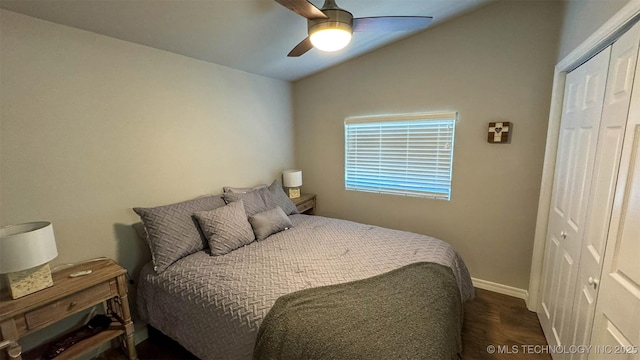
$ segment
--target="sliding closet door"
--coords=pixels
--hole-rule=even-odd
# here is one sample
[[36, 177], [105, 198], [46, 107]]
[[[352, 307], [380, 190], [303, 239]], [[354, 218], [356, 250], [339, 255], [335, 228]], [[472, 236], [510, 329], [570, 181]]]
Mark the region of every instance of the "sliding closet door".
[[[588, 199], [589, 205], [585, 225], [585, 233], [581, 251], [573, 313], [571, 323], [573, 332], [570, 344], [579, 345], [589, 344], [600, 280], [617, 179], [635, 72], [640, 38], [640, 27], [636, 26], [615, 42], [612, 47], [601, 123], [598, 136], [597, 147], [591, 190]], [[573, 353], [569, 355], [570, 360], [587, 358], [587, 353]]]
[[572, 327], [570, 326], [582, 241], [585, 232], [588, 201], [604, 98], [611, 48], [609, 47], [567, 75], [566, 82], [555, 176], [552, 197], [543, 270], [543, 289], [539, 317], [550, 345], [569, 345], [572, 341]]

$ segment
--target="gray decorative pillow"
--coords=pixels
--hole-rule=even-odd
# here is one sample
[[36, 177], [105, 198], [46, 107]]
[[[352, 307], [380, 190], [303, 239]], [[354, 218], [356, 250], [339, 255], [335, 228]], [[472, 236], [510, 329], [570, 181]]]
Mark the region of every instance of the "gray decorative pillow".
[[298, 214], [299, 212], [296, 206], [292, 201], [286, 194], [277, 180], [276, 180], [268, 187], [269, 193], [268, 204], [270, 209], [278, 206], [288, 215], [293, 214]]
[[201, 234], [197, 222], [192, 216], [195, 212], [214, 209], [224, 206], [224, 202], [220, 196], [205, 196], [188, 201], [151, 208], [134, 208], [133, 210], [140, 216], [145, 228], [154, 266], [155, 272], [160, 273], [177, 260], [206, 248], [206, 240]]
[[226, 193], [228, 192], [233, 193], [245, 193], [253, 191], [258, 189], [265, 188], [268, 186], [265, 184], [261, 184], [250, 188], [230, 187], [223, 187], [223, 192]]
[[242, 199], [222, 207], [208, 211], [197, 212], [193, 214], [197, 220], [204, 234], [208, 240], [211, 254], [215, 256], [223, 255], [250, 243], [254, 241], [255, 237], [250, 224], [247, 220]]
[[275, 207], [276, 208], [261, 212], [249, 217], [249, 223], [250, 223], [257, 240], [263, 240], [273, 234], [293, 227], [291, 220], [289, 218], [279, 206]]
[[227, 204], [240, 200], [243, 200], [245, 211], [247, 216], [251, 216], [257, 213], [267, 210], [271, 208], [268, 204], [269, 195], [269, 191], [266, 187], [249, 192], [245, 193], [232, 193], [228, 192], [223, 194], [224, 200]]

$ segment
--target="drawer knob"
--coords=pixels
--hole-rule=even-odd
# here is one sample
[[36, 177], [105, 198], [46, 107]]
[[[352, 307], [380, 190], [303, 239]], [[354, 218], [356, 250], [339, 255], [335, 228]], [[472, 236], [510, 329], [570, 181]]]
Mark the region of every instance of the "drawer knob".
[[70, 303], [68, 307], [68, 310], [70, 310], [74, 308], [74, 307], [78, 304], [74, 301]]
[[8, 354], [10, 358], [14, 359], [20, 357], [22, 354], [22, 349], [20, 345], [16, 345], [18, 346], [11, 346], [7, 351]]

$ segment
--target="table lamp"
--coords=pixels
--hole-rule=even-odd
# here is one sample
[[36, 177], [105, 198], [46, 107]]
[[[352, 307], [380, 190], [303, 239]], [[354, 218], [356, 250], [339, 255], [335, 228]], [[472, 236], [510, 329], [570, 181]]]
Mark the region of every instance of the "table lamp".
[[283, 185], [287, 190], [287, 195], [291, 198], [296, 198], [300, 197], [300, 187], [302, 184], [302, 170], [285, 170], [283, 173]]
[[48, 222], [31, 222], [27, 223], [7, 226], [0, 228], [0, 274], [7, 274], [11, 297], [15, 299], [49, 287], [53, 285], [50, 268], [48, 262], [58, 256], [52, 224]]

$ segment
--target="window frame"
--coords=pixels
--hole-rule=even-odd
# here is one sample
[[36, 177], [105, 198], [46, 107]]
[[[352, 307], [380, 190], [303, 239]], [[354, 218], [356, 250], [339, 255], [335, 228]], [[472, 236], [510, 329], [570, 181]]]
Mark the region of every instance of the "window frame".
[[[438, 112], [348, 117], [344, 121], [344, 182], [345, 190], [434, 199], [450, 201], [451, 197], [455, 138], [455, 128], [458, 118], [458, 113], [453, 111], [442, 111]], [[383, 143], [393, 141], [387, 153], [377, 155], [363, 155], [368, 164], [362, 167], [360, 172], [371, 174], [362, 176], [354, 175], [354, 161], [357, 162], [357, 153], [353, 153], [349, 147], [353, 145], [355, 135], [351, 133], [359, 124], [361, 129], [371, 128], [364, 136], [369, 143], [369, 150], [378, 147], [378, 151], [383, 148]], [[398, 143], [398, 133], [408, 139], [411, 135], [422, 136], [423, 140], [414, 142], [406, 141]], [[402, 145], [407, 147], [407, 155], [396, 162], [389, 162], [389, 158], [397, 158]], [[370, 142], [375, 136], [375, 124], [383, 124], [379, 126], [380, 136], [378, 144]], [[434, 150], [424, 150], [426, 145], [436, 145], [445, 146], [450, 146], [445, 150], [439, 147]], [[415, 121], [414, 129], [407, 129], [404, 135], [401, 127], [408, 126]], [[435, 141], [426, 140], [425, 134], [438, 136]], [[378, 176], [371, 175], [374, 164], [378, 165]], [[400, 175], [399, 169], [405, 165], [405, 175]], [[433, 161], [427, 161], [419, 155], [432, 157]], [[396, 135], [393, 139], [385, 138], [391, 133]], [[444, 155], [447, 164], [440, 163]], [[413, 165], [417, 158], [420, 165]], [[388, 129], [386, 135], [381, 132]], [[412, 145], [415, 149], [410, 153]], [[409, 167], [412, 171], [406, 172]], [[436, 170], [427, 170], [435, 167]]]

